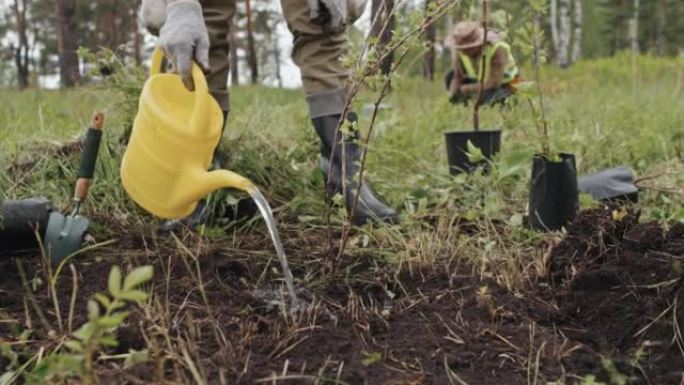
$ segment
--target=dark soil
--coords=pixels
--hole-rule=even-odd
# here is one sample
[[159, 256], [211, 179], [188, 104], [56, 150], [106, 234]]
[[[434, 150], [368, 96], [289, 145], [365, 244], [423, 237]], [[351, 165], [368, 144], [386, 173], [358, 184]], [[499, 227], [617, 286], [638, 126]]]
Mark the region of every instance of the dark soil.
[[[634, 376], [633, 383], [680, 384], [684, 379], [684, 338], [675, 332], [684, 328], [684, 290], [682, 286], [684, 271], [684, 225], [679, 223], [666, 232], [658, 223], [637, 224], [636, 215], [629, 213], [622, 219], [622, 213], [605, 209], [585, 212], [569, 230], [568, 234], [553, 251], [550, 258], [549, 279], [535, 290], [546, 306], [531, 308], [530, 315], [543, 325], [557, 328], [570, 340], [581, 342], [597, 352], [613, 360], [624, 375]], [[629, 365], [636, 359], [639, 365]]]
[[[255, 253], [248, 250], [270, 250], [269, 238], [257, 232], [242, 234], [238, 243], [209, 242], [191, 234], [184, 234], [185, 253], [174, 246], [176, 240], [121, 234], [118, 246], [82, 257], [75, 265], [80, 280], [74, 325], [85, 322], [85, 302], [93, 293], [105, 290], [107, 274], [113, 262], [127, 269], [147, 262], [156, 265], [152, 305], [133, 308], [128, 322], [118, 330], [119, 346], [108, 353], [126, 353], [130, 349], [150, 348], [152, 361], [123, 370], [117, 362], [99, 362], [98, 371], [104, 384], [161, 383], [161, 377], [181, 383], [194, 383], [189, 362], [209, 384], [251, 384], [268, 378], [267, 384], [345, 383], [350, 384], [529, 384], [537, 372], [539, 385], [565, 378], [570, 385], [589, 373], [608, 383], [610, 373], [606, 371], [600, 357], [609, 357], [616, 370], [636, 384], [680, 384], [684, 376], [684, 353], [678, 348], [675, 325], [684, 329], [682, 274], [684, 259], [684, 224], [665, 230], [655, 224], [638, 224], [633, 214], [616, 221], [610, 211], [584, 212], [551, 254], [547, 277], [541, 277], [524, 293], [511, 293], [490, 282], [448, 267], [415, 267], [403, 272], [365, 256], [346, 256], [335, 270], [323, 235], [301, 232], [283, 235], [283, 239], [298, 240], [284, 245], [308, 308], [292, 318], [282, 315], [277, 266], [269, 253]], [[29, 323], [34, 330], [29, 352], [57, 347], [59, 334], [54, 309], [44, 284], [34, 292], [35, 307], [25, 298], [16, 264], [11, 258], [0, 259], [0, 313], [18, 322], [0, 322], [0, 337], [12, 341]], [[64, 271], [58, 286], [62, 317], [66, 318], [71, 290], [71, 271]], [[38, 277], [44, 280], [39, 258], [27, 257], [20, 259], [29, 279]], [[50, 327], [42, 324], [34, 307], [42, 309]], [[0, 369], [9, 364], [0, 357]]]

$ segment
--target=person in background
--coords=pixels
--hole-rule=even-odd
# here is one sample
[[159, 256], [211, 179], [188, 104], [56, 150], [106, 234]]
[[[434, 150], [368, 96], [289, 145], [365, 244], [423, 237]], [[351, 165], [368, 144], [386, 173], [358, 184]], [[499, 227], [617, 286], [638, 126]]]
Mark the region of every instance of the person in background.
[[[451, 102], [455, 104], [468, 102], [477, 98], [480, 87], [480, 79], [484, 70], [484, 77], [482, 101], [483, 105], [503, 104], [505, 100], [515, 93], [515, 85], [520, 82], [519, 71], [515, 59], [512, 54], [510, 45], [505, 42], [497, 31], [488, 31], [486, 38], [483, 26], [478, 23], [471, 21], [464, 21], [455, 25], [445, 43], [453, 52], [452, 60], [453, 68], [446, 75], [445, 84]], [[485, 65], [482, 69], [483, 54]]]
[[[300, 69], [310, 116], [313, 126], [321, 141], [320, 166], [326, 177], [329, 196], [342, 193], [347, 209], [350, 214], [356, 200], [356, 190], [360, 190], [358, 203], [353, 214], [354, 224], [361, 225], [372, 220], [396, 222], [397, 212], [380, 200], [367, 182], [358, 183], [359, 166], [362, 150], [358, 143], [359, 133], [355, 128], [356, 114], [352, 112], [343, 117], [350, 71], [344, 67], [341, 60], [348, 52], [348, 40], [345, 27], [361, 16], [367, 0], [280, 0], [284, 17], [294, 38], [292, 57]], [[180, 74], [187, 88], [192, 90], [191, 65], [194, 60], [207, 74], [210, 91], [227, 116], [229, 110], [228, 89], [227, 83], [229, 68], [229, 32], [236, 9], [236, 0], [143, 0], [141, 13], [143, 25], [151, 32], [159, 35], [158, 46], [162, 48], [174, 71]], [[162, 230], [171, 230], [180, 225], [191, 227], [201, 223], [207, 215], [200, 209], [188, 218], [169, 222]], [[338, 130], [341, 121], [348, 126], [350, 130]]]

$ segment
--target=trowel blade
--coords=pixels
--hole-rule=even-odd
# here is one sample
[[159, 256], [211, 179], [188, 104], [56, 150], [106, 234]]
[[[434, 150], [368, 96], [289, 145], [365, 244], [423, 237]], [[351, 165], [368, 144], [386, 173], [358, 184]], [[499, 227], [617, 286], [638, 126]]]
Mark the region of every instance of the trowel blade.
[[50, 215], [45, 235], [45, 246], [46, 252], [53, 264], [57, 264], [70, 255], [80, 250], [84, 236], [89, 226], [89, 222], [87, 218], [77, 215], [73, 215], [65, 216], [59, 212], [53, 211]]

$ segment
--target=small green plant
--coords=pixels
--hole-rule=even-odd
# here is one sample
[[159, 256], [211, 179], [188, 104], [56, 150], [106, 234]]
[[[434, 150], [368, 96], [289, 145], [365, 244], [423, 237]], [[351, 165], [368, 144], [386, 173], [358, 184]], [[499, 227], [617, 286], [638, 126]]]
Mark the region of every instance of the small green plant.
[[[31, 330], [24, 330], [20, 332], [18, 336], [13, 336], [17, 339], [12, 342], [5, 341], [4, 338], [0, 338], [0, 363], [4, 357], [5, 364], [4, 367], [0, 367], [0, 385], [8, 385], [16, 383], [26, 369], [32, 362], [32, 359], [22, 363], [22, 355], [25, 353], [24, 349], [31, 336]], [[14, 351], [17, 347], [21, 350], [18, 352]]]
[[86, 78], [90, 80], [101, 80], [96, 83], [100, 89], [115, 90], [119, 96], [116, 107], [123, 112], [122, 116], [126, 117], [124, 124], [124, 130], [121, 139], [122, 143], [127, 143], [131, 133], [133, 122], [138, 106], [138, 101], [146, 76], [145, 69], [140, 65], [135, 65], [135, 63], [129, 63], [118, 57], [115, 52], [107, 48], [103, 48], [96, 52], [90, 50], [86, 48], [80, 48], [78, 54], [83, 61], [91, 65], [90, 69], [86, 74]]
[[525, 24], [516, 32], [519, 48], [524, 54], [532, 54], [532, 62], [534, 69], [534, 87], [528, 87], [524, 86], [519, 88], [520, 94], [527, 99], [534, 119], [534, 124], [538, 133], [538, 139], [540, 143], [541, 150], [540, 154], [549, 159], [553, 156], [551, 149], [548, 128], [549, 125], [546, 112], [544, 94], [541, 85], [541, 67], [546, 61], [546, 57], [542, 45], [544, 38], [544, 31], [542, 27], [541, 21], [546, 12], [547, 4], [548, 0], [527, 0], [529, 7], [531, 22]]
[[381, 361], [382, 359], [382, 354], [378, 352], [372, 352], [362, 351], [362, 355], [361, 364], [366, 367], [371, 366]]
[[601, 358], [601, 363], [604, 369], [608, 373], [610, 380], [611, 385], [626, 385], [631, 382], [628, 377], [620, 372], [615, 365], [613, 361], [608, 358], [603, 357], [605, 358]]
[[61, 352], [50, 355], [37, 366], [33, 370], [28, 376], [27, 383], [32, 384], [41, 384], [48, 383], [53, 379], [65, 378], [74, 376], [80, 377], [85, 385], [97, 384], [97, 379], [94, 373], [94, 362], [96, 354], [103, 349], [117, 346], [116, 331], [124, 322], [129, 315], [129, 311], [121, 310], [131, 303], [139, 303], [148, 299], [148, 294], [138, 288], [143, 284], [149, 281], [153, 275], [153, 266], [144, 266], [135, 269], [124, 278], [118, 266], [113, 266], [110, 272], [108, 280], [108, 295], [100, 293], [95, 294], [87, 303], [88, 321], [73, 333], [73, 338], [63, 343], [69, 352]]
[[473, 144], [469, 139], [467, 142], [467, 150], [466, 154], [470, 163], [476, 163], [487, 160], [483, 153], [481, 149]]

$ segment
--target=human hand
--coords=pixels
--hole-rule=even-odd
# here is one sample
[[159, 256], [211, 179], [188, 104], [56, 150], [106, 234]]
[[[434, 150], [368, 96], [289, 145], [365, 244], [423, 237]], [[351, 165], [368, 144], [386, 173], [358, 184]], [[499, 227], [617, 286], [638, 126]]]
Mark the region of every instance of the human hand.
[[184, 84], [190, 91], [194, 91], [194, 84], [192, 80], [191, 71], [193, 59], [205, 73], [210, 70], [209, 61], [209, 40], [207, 30], [203, 18], [201, 5], [195, 0], [177, 0], [169, 3], [166, 10], [167, 14], [166, 21], [160, 31], [160, 35], [158, 44], [172, 64], [173, 70], [180, 75]]

